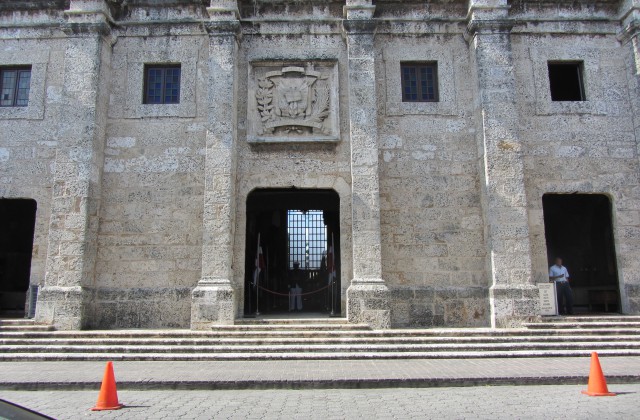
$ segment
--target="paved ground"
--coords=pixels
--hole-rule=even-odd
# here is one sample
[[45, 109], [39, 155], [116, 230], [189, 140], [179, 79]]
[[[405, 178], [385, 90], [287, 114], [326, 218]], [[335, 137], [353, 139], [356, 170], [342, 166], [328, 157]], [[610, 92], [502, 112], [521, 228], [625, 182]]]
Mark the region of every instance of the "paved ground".
[[119, 411], [99, 412], [88, 411], [96, 403], [97, 391], [0, 391], [0, 397], [24, 405], [61, 420], [85, 418], [98, 419], [310, 419], [392, 419], [426, 418], [443, 419], [553, 419], [637, 419], [640, 396], [640, 384], [612, 385], [609, 390], [620, 392], [616, 397], [588, 397], [580, 393], [584, 385], [500, 386], [431, 388], [284, 390], [169, 391], [120, 391], [119, 400], [127, 406]]
[[[473, 385], [585, 384], [589, 375], [590, 357], [559, 358], [459, 359], [343, 360], [309, 360], [192, 362], [113, 362], [118, 389], [139, 390], [161, 390], [182, 389], [186, 390], [347, 388], [426, 387]], [[104, 362], [0, 362], [0, 390], [98, 390], [105, 366]], [[640, 357], [601, 357], [600, 361], [608, 383], [640, 383]]]

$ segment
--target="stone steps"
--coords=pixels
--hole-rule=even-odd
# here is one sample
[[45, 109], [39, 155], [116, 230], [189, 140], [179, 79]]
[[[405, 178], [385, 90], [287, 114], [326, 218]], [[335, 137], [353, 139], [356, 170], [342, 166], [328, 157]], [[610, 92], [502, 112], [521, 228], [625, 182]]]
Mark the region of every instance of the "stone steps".
[[[634, 335], [597, 336], [589, 335], [578, 335], [556, 336], [543, 335], [509, 336], [507, 341], [505, 336], [484, 335], [469, 337], [442, 336], [438, 337], [427, 337], [377, 336], [297, 337], [284, 337], [270, 336], [258, 338], [252, 337], [239, 337], [235, 338], [223, 337], [140, 338], [130, 337], [115, 337], [57, 338], [47, 337], [38, 339], [37, 344], [41, 346], [93, 346], [97, 345], [108, 346], [199, 346], [249, 345], [253, 346], [262, 345], [370, 345], [385, 344], [389, 345], [420, 344], [486, 344], [507, 342], [511, 344], [540, 343], [617, 343], [640, 342], [640, 334]], [[34, 345], [34, 340], [27, 338], [7, 338], [0, 335], [0, 346], [30, 346]]]
[[6, 353], [0, 354], [0, 362], [5, 361], [103, 361], [107, 360], [116, 361], [246, 361], [275, 360], [364, 360], [387, 359], [457, 359], [506, 358], [577, 357], [589, 357], [592, 351], [598, 351], [600, 356], [640, 356], [640, 350], [632, 349], [575, 349], [571, 350], [514, 350], [489, 352], [475, 351], [442, 351], [434, 352], [406, 351], [398, 352], [394, 351], [386, 352], [335, 352], [275, 353], [265, 352], [243, 353], [143, 353], [139, 354], [127, 353], [116, 354], [111, 352], [97, 353], [46, 353], [42, 354], [28, 353]]
[[291, 325], [295, 326], [308, 325], [337, 325], [352, 326], [355, 324], [348, 324], [347, 318], [335, 317], [329, 318], [325, 317], [295, 318], [272, 317], [270, 318], [244, 318], [236, 319], [234, 324], [235, 326], [244, 325], [252, 326], [271, 325]]
[[609, 322], [625, 323], [634, 322], [640, 322], [640, 315], [582, 315], [580, 316], [572, 315], [570, 316], [545, 316], [540, 319], [538, 323], [567, 323], [578, 322], [583, 323], [608, 321]]
[[0, 333], [7, 332], [33, 332], [40, 331], [42, 332], [53, 331], [53, 327], [49, 325], [35, 323], [33, 319], [16, 318], [14, 319], [0, 319]]
[[622, 323], [613, 321], [599, 321], [577, 322], [563, 321], [565, 322], [554, 322], [532, 323], [527, 323], [523, 324], [524, 327], [530, 329], [546, 329], [550, 328], [557, 329], [573, 329], [580, 328], [584, 329], [603, 328], [617, 328], [636, 329], [640, 328], [640, 321], [636, 322], [626, 322]]
[[137, 345], [128, 345], [114, 344], [110, 345], [98, 344], [88, 345], [84, 344], [64, 345], [3, 345], [1, 353], [26, 353], [30, 352], [43, 353], [101, 353], [108, 352], [117, 354], [132, 353], [256, 353], [264, 352], [271, 353], [340, 352], [425, 352], [448, 351], [481, 351], [485, 352], [515, 350], [590, 350], [595, 348], [602, 349], [636, 349], [640, 352], [640, 341], [612, 342], [590, 342], [565, 342], [561, 343], [533, 342], [514, 343], [510, 342], [486, 343], [413, 343], [409, 344], [365, 343], [330, 344], [318, 344], [300, 343], [247, 345], [239, 343], [211, 345], [157, 345], [146, 343], [141, 343]]
[[603, 354], [623, 356], [640, 355], [640, 317], [596, 317], [584, 320], [580, 317], [546, 319], [538, 323], [530, 323], [519, 329], [465, 328], [407, 329], [371, 330], [367, 325], [353, 325], [339, 318], [293, 320], [289, 319], [270, 319], [238, 320], [237, 325], [217, 326], [210, 331], [160, 330], [68, 331], [35, 331], [27, 329], [38, 325], [26, 322], [8, 324], [9, 328], [23, 328], [18, 330], [0, 329], [0, 361], [33, 360], [207, 360], [351, 359], [536, 357], [584, 356], [596, 351]]
[[607, 327], [571, 329], [553, 328], [540, 328], [536, 327], [512, 329], [468, 328], [401, 329], [373, 330], [361, 327], [349, 329], [320, 329], [316, 330], [313, 326], [304, 328], [265, 328], [255, 327], [249, 328], [228, 326], [230, 327], [217, 327], [211, 331], [169, 330], [115, 330], [81, 331], [32, 331], [28, 330], [12, 331], [0, 330], [0, 339], [67, 339], [71, 340], [90, 339], [102, 340], [107, 339], [193, 339], [256, 338], [303, 338], [307, 339], [318, 338], [354, 338], [395, 337], [399, 338], [418, 337], [440, 339], [450, 337], [466, 338], [471, 337], [502, 337], [507, 338], [539, 336], [561, 336], [565, 337], [576, 336], [612, 337], [617, 336], [635, 336], [640, 335], [640, 328], [624, 327]]

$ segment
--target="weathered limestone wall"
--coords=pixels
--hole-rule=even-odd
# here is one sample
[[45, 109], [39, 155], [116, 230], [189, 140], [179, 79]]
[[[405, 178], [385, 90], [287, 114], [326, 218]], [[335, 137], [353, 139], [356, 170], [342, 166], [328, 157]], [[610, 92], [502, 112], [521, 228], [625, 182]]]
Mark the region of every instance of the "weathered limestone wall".
[[[205, 121], [207, 109], [208, 39], [201, 29], [184, 26], [185, 36], [169, 37], [144, 27], [117, 34], [119, 38], [114, 46], [111, 73], [109, 123], [106, 137], [103, 192], [96, 281], [95, 312], [92, 327], [188, 327], [190, 322], [191, 291], [200, 277], [201, 267]], [[182, 82], [180, 105], [142, 105], [143, 63], [181, 63]]]
[[[637, 313], [637, 291], [640, 269], [637, 257], [640, 241], [639, 163], [632, 105], [633, 91], [628, 91], [629, 66], [626, 60], [628, 56], [616, 37], [619, 30], [618, 22], [605, 18], [616, 15], [614, 11], [603, 8], [593, 10], [567, 9], [565, 15], [584, 18], [601, 17], [577, 28], [570, 23], [526, 25], [516, 28], [512, 36], [517, 77], [520, 81], [517, 99], [524, 158], [531, 238], [531, 254], [535, 281], [545, 281], [549, 262], [546, 250], [542, 205], [542, 195], [546, 193], [599, 193], [608, 195], [612, 204], [614, 233], [623, 310]], [[586, 102], [551, 102], [546, 64], [550, 60], [584, 60], [584, 82]], [[533, 20], [545, 17], [553, 12], [547, 9], [526, 12], [515, 10], [516, 16]]]
[[[342, 311], [354, 322], [369, 322], [376, 326], [509, 326], [537, 315], [535, 282], [546, 280], [547, 260], [541, 197], [546, 193], [603, 193], [611, 198], [623, 311], [640, 312], [640, 206], [639, 169], [640, 5], [637, 0], [568, 1], [544, 2], [517, 0], [372, 1], [368, 0], [294, 1], [181, 0], [112, 2], [104, 0], [60, 0], [0, 4], [0, 65], [32, 65], [29, 107], [0, 108], [0, 196], [34, 198], [38, 203], [31, 283], [42, 286], [37, 317], [62, 329], [154, 327], [208, 328], [211, 323], [230, 323], [244, 312], [247, 195], [257, 188], [318, 188], [335, 190], [340, 196], [341, 280]], [[177, 105], [142, 105], [144, 63], [182, 63], [181, 98]], [[402, 103], [399, 64], [404, 61], [438, 61], [439, 102]], [[584, 60], [585, 102], [562, 103], [549, 100], [548, 60]], [[303, 114], [283, 116], [258, 107], [259, 91], [270, 93], [288, 74], [296, 84], [304, 79], [315, 102]]]
[[[482, 212], [480, 201], [475, 140], [475, 122], [472, 117], [474, 90], [467, 50], [460, 25], [436, 25], [429, 27], [405, 23], [398, 32], [378, 35], [378, 82], [380, 123], [381, 199], [384, 277], [391, 288], [392, 306], [392, 321], [394, 326], [487, 326], [489, 313]], [[439, 80], [439, 103], [402, 103], [400, 84], [400, 62], [419, 60], [438, 61]]]
[[[617, 34], [618, 39], [622, 45], [623, 54], [627, 79], [627, 86], [631, 110], [635, 144], [634, 148], [636, 156], [640, 155], [640, 25], [640, 0], [626, 0], [621, 3], [619, 11], [621, 18], [622, 27]], [[618, 253], [623, 249], [627, 257], [618, 262], [624, 279], [623, 291], [625, 295], [628, 313], [640, 313], [640, 260], [631, 256], [640, 253], [640, 238], [638, 226], [640, 222], [640, 211], [637, 206], [622, 210], [618, 207], [618, 223], [627, 225], [623, 232], [624, 243], [617, 244]]]
[[56, 152], [53, 179], [52, 204], [45, 278], [45, 284], [39, 292], [36, 314], [37, 321], [49, 323], [60, 329], [79, 329], [87, 326], [91, 317], [97, 255], [97, 237], [101, 200], [104, 139], [106, 124], [106, 111], [110, 76], [111, 40], [108, 34], [108, 10], [102, 1], [90, 1], [71, 1], [69, 9], [64, 11], [66, 23], [61, 27], [67, 39], [65, 44], [60, 118], [56, 125], [56, 132], [59, 142]]
[[8, 19], [3, 16], [0, 26], [8, 25], [0, 31], [0, 63], [7, 65], [21, 65], [25, 63], [32, 63], [32, 71], [30, 95], [30, 106], [26, 108], [0, 107], [1, 142], [0, 147], [0, 197], [13, 198], [29, 198], [37, 201], [36, 221], [31, 270], [31, 284], [42, 285], [44, 281], [53, 180], [54, 160], [59, 141], [56, 131], [60, 115], [65, 43], [63, 35], [57, 30], [37, 29], [23, 31], [21, 39], [15, 39], [15, 31], [9, 27]]

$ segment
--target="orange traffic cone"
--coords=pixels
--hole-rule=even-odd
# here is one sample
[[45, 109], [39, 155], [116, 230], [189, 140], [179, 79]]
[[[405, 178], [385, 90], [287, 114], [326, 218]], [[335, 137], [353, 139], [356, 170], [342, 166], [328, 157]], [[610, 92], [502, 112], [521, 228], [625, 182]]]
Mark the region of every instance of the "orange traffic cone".
[[117, 392], [113, 368], [113, 363], [109, 361], [106, 366], [101, 387], [96, 406], [91, 409], [92, 411], [113, 410], [119, 409], [123, 407], [118, 400]]
[[586, 391], [582, 391], [582, 393], [591, 396], [615, 396], [615, 393], [610, 393], [607, 386], [606, 381], [601, 368], [598, 356], [596, 352], [592, 352], [591, 357], [590, 376], [589, 374], [588, 388]]

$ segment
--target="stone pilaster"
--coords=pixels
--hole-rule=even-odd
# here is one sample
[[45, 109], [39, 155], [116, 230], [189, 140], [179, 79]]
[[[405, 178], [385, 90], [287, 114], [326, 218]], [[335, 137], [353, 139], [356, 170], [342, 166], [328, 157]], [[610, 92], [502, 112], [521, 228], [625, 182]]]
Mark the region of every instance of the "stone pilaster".
[[[622, 53], [626, 56], [628, 77], [628, 85], [636, 144], [636, 149], [640, 157], [640, 0], [626, 0], [621, 3], [620, 14], [622, 28], [618, 36], [622, 46]], [[623, 312], [635, 314], [640, 313], [640, 263], [634, 258], [628, 259], [619, 259], [619, 273], [622, 277], [620, 292]], [[637, 229], [637, 226], [622, 226], [620, 218], [617, 222], [617, 229], [621, 231], [622, 228]], [[618, 208], [618, 212], [638, 209], [636, 208]], [[637, 250], [640, 246], [637, 240], [633, 245]], [[626, 238], [627, 241], [632, 241], [632, 238]]]
[[481, 176], [483, 188], [482, 194], [489, 271], [491, 280], [490, 291], [491, 321], [493, 327], [514, 326], [537, 313], [537, 289], [533, 283], [523, 161], [518, 130], [518, 110], [516, 104], [516, 84], [511, 45], [507, 0], [471, 0], [467, 35], [471, 48], [472, 60], [476, 66], [478, 93], [476, 114], [478, 119], [477, 134]]
[[351, 323], [366, 323], [375, 328], [390, 328], [390, 315], [389, 292], [382, 277], [381, 252], [379, 180], [377, 117], [377, 101], [375, 75], [375, 52], [374, 47], [375, 23], [372, 19], [375, 8], [369, 0], [347, 0], [344, 10], [346, 18], [343, 22], [348, 51], [348, 67], [349, 77], [348, 96], [352, 183], [352, 215], [353, 271], [354, 277], [347, 291], [347, 317]]
[[80, 329], [90, 321], [91, 311], [92, 289], [94, 285], [103, 160], [103, 154], [108, 98], [109, 70], [112, 44], [109, 38], [109, 8], [104, 0], [71, 1], [66, 14], [67, 21], [62, 25], [67, 37], [64, 68], [63, 101], [61, 119], [58, 123], [57, 136], [58, 145], [55, 164], [45, 281], [38, 298], [36, 318], [39, 322], [51, 323], [58, 329]]
[[233, 275], [232, 261], [235, 220], [235, 193], [237, 105], [237, 39], [240, 28], [238, 18], [237, 2], [226, 0], [212, 0], [208, 10], [210, 18], [206, 25], [209, 35], [208, 117], [206, 140], [205, 185], [204, 198], [202, 276], [192, 294], [191, 329], [207, 329], [213, 324], [232, 324], [235, 318], [234, 292], [231, 282]]

